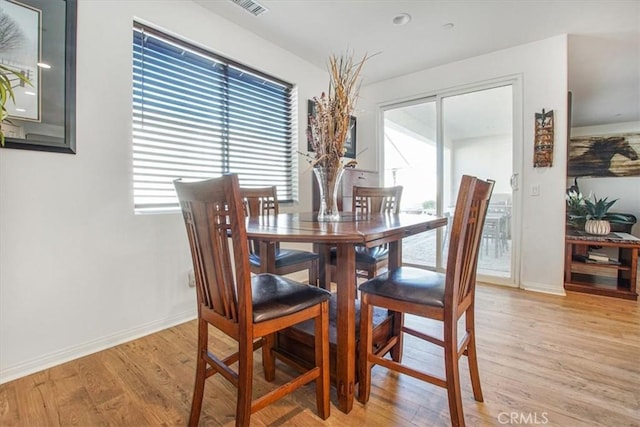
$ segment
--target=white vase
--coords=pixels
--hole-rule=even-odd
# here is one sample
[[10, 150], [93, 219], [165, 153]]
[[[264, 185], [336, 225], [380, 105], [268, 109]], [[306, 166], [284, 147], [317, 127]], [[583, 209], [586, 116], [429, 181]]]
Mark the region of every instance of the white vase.
[[585, 231], [590, 234], [600, 235], [604, 235], [609, 234], [610, 230], [610, 225], [609, 221], [605, 220], [587, 220], [585, 223]]

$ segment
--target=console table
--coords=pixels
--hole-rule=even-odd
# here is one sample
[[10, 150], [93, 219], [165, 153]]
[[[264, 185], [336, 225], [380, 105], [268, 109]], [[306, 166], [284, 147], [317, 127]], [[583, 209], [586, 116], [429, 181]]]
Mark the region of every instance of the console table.
[[[565, 266], [565, 282], [564, 286], [566, 290], [602, 295], [633, 300], [638, 300], [637, 287], [638, 252], [640, 248], [640, 239], [626, 233], [613, 233], [603, 236], [594, 236], [581, 231], [568, 231], [566, 235]], [[587, 255], [590, 246], [596, 246], [604, 248], [615, 248], [618, 256], [618, 263], [589, 262]]]

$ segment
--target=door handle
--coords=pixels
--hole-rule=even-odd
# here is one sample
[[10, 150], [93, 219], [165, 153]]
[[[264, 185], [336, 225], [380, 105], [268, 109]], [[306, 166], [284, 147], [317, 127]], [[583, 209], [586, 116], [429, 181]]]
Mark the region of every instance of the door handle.
[[514, 189], [514, 191], [518, 190], [518, 174], [512, 174], [510, 178], [510, 185], [513, 191]]

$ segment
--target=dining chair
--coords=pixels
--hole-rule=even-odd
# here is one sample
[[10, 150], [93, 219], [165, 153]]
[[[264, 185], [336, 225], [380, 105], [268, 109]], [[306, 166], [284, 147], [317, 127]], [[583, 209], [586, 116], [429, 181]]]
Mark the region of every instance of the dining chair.
[[[400, 204], [403, 188], [402, 186], [384, 187], [368, 187], [354, 186], [352, 190], [353, 192], [352, 205], [352, 212], [357, 215], [364, 215], [374, 213], [399, 213], [400, 209]], [[384, 244], [375, 247], [369, 248], [362, 246], [356, 246], [356, 276], [370, 279], [376, 276], [379, 268], [386, 266], [388, 260], [389, 250], [388, 244]], [[336, 249], [332, 247], [330, 255], [330, 261], [333, 267], [336, 265]]]
[[[283, 275], [303, 270], [308, 270], [308, 276], [309, 284], [317, 285], [318, 275], [319, 255], [313, 252], [293, 249], [282, 249], [276, 243], [275, 262], [274, 274]], [[261, 216], [266, 217], [278, 215], [279, 209], [276, 186], [267, 186], [269, 187], [251, 188], [247, 188], [241, 187], [240, 192], [244, 203], [244, 207], [246, 215], [252, 217], [257, 217]], [[259, 242], [255, 241], [249, 241], [249, 258], [251, 271], [255, 273], [260, 273], [260, 263]]]
[[[249, 253], [244, 211], [237, 174], [230, 174], [218, 178], [189, 183], [174, 180], [186, 227], [196, 279], [198, 316], [198, 334], [196, 374], [189, 426], [197, 426], [200, 417], [205, 381], [208, 377], [219, 374], [237, 387], [236, 426], [248, 426], [252, 414], [311, 381], [315, 381], [317, 410], [320, 417], [325, 420], [330, 415], [329, 386], [328, 302], [330, 293], [320, 288], [304, 284], [273, 274], [259, 274], [252, 277], [249, 271]], [[276, 332], [308, 319], [313, 319], [315, 334], [314, 342], [315, 364], [303, 374], [256, 399], [252, 400], [254, 360], [253, 352], [262, 346], [262, 362], [265, 378], [269, 382], [275, 380], [275, 359], [273, 349]], [[237, 352], [222, 356], [209, 346], [209, 324], [238, 342]], [[230, 368], [237, 363], [237, 370]]]
[[[468, 359], [473, 394], [476, 401], [483, 401], [478, 369], [475, 336], [474, 305], [476, 273], [479, 249], [487, 207], [494, 185], [492, 180], [485, 181], [465, 175], [460, 184], [450, 237], [446, 273], [441, 273], [410, 267], [398, 267], [360, 285], [361, 297], [359, 379], [359, 399], [363, 404], [369, 400], [371, 384], [371, 368], [375, 365], [380, 365], [447, 389], [451, 422], [452, 426], [464, 426], [459, 374], [459, 359], [464, 353]], [[444, 348], [445, 376], [441, 377], [402, 363], [403, 332]], [[395, 312], [399, 323], [398, 332], [388, 344], [378, 349], [372, 349], [372, 310], [374, 306]], [[422, 331], [404, 325], [404, 313], [442, 321], [442, 338], [429, 335]], [[465, 332], [461, 340], [458, 336], [458, 320], [465, 314]], [[383, 357], [392, 345], [394, 347], [391, 360]]]

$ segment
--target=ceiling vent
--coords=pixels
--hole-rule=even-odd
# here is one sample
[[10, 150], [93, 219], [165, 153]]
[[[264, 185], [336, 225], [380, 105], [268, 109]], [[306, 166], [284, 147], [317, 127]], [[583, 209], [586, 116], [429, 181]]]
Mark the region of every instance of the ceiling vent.
[[234, 3], [256, 16], [258, 16], [268, 11], [268, 9], [257, 2], [252, 0], [230, 0]]

